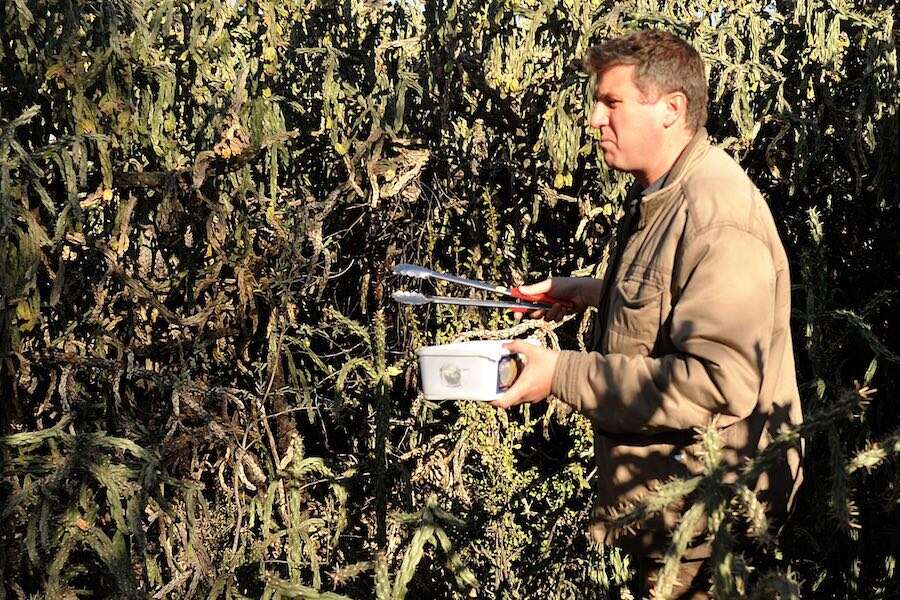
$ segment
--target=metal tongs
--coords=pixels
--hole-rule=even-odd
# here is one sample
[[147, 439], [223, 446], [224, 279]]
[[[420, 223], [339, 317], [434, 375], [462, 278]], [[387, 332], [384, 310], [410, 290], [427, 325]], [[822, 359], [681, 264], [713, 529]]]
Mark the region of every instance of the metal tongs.
[[517, 301], [489, 300], [429, 295], [416, 292], [396, 291], [391, 295], [395, 301], [403, 304], [420, 305], [431, 303], [448, 304], [492, 308], [509, 309], [515, 312], [527, 312], [535, 310], [547, 310], [557, 303], [571, 308], [571, 302], [555, 299], [547, 294], [528, 295], [520, 291], [518, 287], [508, 287], [437, 272], [420, 266], [404, 263], [394, 267], [393, 274], [424, 279], [432, 279], [441, 280], [501, 295], [513, 297]]

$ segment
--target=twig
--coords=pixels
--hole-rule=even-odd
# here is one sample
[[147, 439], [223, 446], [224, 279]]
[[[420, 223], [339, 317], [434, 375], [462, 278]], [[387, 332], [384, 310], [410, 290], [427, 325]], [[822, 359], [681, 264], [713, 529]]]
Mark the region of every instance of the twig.
[[453, 339], [454, 343], [460, 342], [473, 339], [498, 339], [513, 338], [526, 332], [533, 330], [539, 330], [548, 334], [576, 316], [574, 315], [567, 315], [561, 322], [551, 323], [541, 320], [530, 320], [524, 321], [512, 327], [498, 330], [482, 329], [464, 332], [460, 334]]

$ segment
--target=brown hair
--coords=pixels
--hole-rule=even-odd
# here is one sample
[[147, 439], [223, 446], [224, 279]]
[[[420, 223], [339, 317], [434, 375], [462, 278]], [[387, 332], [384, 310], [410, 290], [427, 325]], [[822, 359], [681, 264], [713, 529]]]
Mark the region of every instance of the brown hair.
[[609, 40], [589, 49], [583, 61], [585, 71], [599, 76], [612, 67], [620, 65], [635, 65], [634, 83], [642, 93], [647, 94], [655, 91], [661, 93], [681, 92], [687, 97], [687, 111], [686, 120], [688, 127], [695, 131], [705, 125], [707, 117], [708, 86], [703, 62], [698, 52], [688, 43], [669, 32], [658, 30], [644, 30]]

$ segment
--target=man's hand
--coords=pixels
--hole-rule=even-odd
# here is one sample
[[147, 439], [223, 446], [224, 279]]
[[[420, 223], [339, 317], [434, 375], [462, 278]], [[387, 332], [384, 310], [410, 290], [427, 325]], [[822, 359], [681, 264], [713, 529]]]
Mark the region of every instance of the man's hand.
[[[568, 309], [559, 303], [554, 304], [552, 308], [533, 311], [527, 315], [534, 319], [543, 318], [548, 321], [558, 321], [567, 315], [580, 313], [590, 306], [598, 306], [603, 283], [597, 279], [585, 277], [554, 277], [532, 285], [520, 286], [519, 290], [525, 294], [534, 295], [545, 293], [558, 300], [565, 300], [572, 303], [572, 308]], [[521, 313], [517, 313], [514, 318], [521, 319]]]
[[533, 403], [544, 399], [550, 394], [553, 377], [560, 352], [541, 347], [520, 340], [516, 340], [504, 346], [507, 350], [524, 355], [526, 363], [523, 370], [512, 387], [508, 390], [497, 400], [493, 401], [491, 405], [500, 408], [508, 408], [526, 402]]

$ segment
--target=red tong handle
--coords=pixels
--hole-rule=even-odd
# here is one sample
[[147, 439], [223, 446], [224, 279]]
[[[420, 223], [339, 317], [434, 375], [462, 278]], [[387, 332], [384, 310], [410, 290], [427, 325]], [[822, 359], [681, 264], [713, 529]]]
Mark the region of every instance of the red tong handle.
[[[550, 305], [555, 304], [559, 304], [567, 309], [571, 309], [575, 306], [569, 301], [554, 298], [548, 294], [544, 293], [536, 294], [525, 294], [517, 287], [510, 289], [510, 295], [521, 300], [532, 302], [546, 303]], [[513, 309], [513, 312], [527, 312], [533, 309]]]

